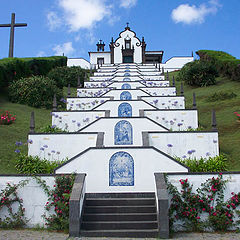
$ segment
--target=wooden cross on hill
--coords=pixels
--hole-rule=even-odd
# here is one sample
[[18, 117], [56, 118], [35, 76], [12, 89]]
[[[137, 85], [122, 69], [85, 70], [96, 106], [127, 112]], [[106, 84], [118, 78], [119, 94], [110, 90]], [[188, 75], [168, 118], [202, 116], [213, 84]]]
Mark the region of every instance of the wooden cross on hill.
[[10, 30], [10, 36], [9, 53], [9, 57], [11, 58], [13, 57], [14, 43], [14, 33], [15, 27], [24, 27], [28, 25], [25, 23], [15, 23], [15, 13], [12, 13], [11, 19], [11, 23], [9, 24], [0, 24], [0, 27], [8, 27], [12, 28]]

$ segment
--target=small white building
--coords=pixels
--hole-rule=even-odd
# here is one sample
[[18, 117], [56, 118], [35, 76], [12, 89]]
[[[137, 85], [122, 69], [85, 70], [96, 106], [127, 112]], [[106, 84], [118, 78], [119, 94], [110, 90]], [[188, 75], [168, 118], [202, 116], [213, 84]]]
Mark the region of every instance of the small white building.
[[109, 45], [109, 51], [105, 51], [105, 44], [101, 39], [97, 44], [97, 51], [93, 52], [89, 52], [90, 62], [85, 61], [78, 59], [68, 59], [68, 66], [80, 66], [83, 68], [94, 68], [98, 66], [105, 65], [111, 65], [125, 63], [150, 64], [157, 64], [169, 71], [179, 70], [187, 63], [193, 61], [193, 56], [183, 57], [173, 57], [169, 59], [166, 63], [162, 63], [163, 55], [164, 51], [146, 51], [147, 44], [142, 36], [142, 40], [139, 39], [134, 31], [130, 29], [128, 23], [124, 30], [125, 31], [120, 32], [119, 36], [116, 40], [112, 39]]

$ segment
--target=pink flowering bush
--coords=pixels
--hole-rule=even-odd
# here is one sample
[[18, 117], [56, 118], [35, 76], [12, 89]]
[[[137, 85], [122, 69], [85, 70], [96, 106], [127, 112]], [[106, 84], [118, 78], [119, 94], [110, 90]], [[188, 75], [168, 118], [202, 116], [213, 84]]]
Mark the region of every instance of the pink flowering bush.
[[5, 112], [1, 114], [0, 121], [0, 125], [9, 125], [15, 122], [16, 118], [16, 115], [13, 116], [9, 111], [5, 111]]
[[232, 197], [228, 200], [224, 202], [224, 192], [226, 185], [227, 180], [223, 180], [221, 173], [219, 176], [209, 179], [204, 183], [193, 193], [192, 189], [193, 186], [189, 183], [188, 179], [182, 179], [179, 181], [181, 185], [181, 192], [179, 192], [175, 186], [168, 182], [168, 191], [172, 197], [169, 211], [170, 221], [170, 226], [172, 227], [174, 223], [178, 221], [178, 220], [182, 221], [182, 225], [185, 230], [196, 231], [200, 231], [212, 229], [216, 231], [225, 231], [230, 229], [238, 223], [236, 220], [234, 223], [234, 219], [237, 213], [237, 208], [240, 204], [240, 193], [232, 193]]
[[46, 224], [49, 229], [56, 230], [68, 230], [69, 226], [69, 201], [71, 193], [75, 178], [75, 175], [70, 175], [64, 176], [65, 175], [56, 177], [54, 188], [52, 191], [49, 191], [49, 196], [48, 201], [45, 206], [45, 208], [48, 212], [52, 210], [53, 209], [55, 213], [48, 216], [44, 215], [45, 221], [46, 219]]
[[240, 114], [238, 112], [234, 112], [234, 113], [237, 117], [238, 120], [240, 120]]

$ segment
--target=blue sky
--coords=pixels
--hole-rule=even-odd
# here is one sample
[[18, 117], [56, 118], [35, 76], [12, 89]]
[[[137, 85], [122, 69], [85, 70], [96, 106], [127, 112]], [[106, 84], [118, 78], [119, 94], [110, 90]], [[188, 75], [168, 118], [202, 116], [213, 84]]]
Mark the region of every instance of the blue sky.
[[[24, 22], [28, 23], [28, 27], [15, 28], [15, 44], [14, 57], [21, 57], [44, 56], [60, 55], [64, 52], [67, 57], [82, 57], [88, 60], [88, 51], [96, 51], [96, 42], [100, 39], [104, 40], [108, 51], [109, 49], [108, 45], [112, 37], [117, 38], [120, 31], [122, 31], [128, 22], [139, 38], [145, 37], [147, 45], [147, 50], [164, 50], [164, 61], [173, 56], [186, 56], [191, 55], [191, 51], [195, 51], [202, 49], [223, 50], [240, 59], [240, 0], [111, 0], [42, 0], [38, 1], [34, 0], [1, 0], [0, 17], [0, 23], [9, 23], [12, 11], [16, 13], [16, 23]], [[9, 35], [9, 28], [0, 28], [0, 58], [8, 57]]]

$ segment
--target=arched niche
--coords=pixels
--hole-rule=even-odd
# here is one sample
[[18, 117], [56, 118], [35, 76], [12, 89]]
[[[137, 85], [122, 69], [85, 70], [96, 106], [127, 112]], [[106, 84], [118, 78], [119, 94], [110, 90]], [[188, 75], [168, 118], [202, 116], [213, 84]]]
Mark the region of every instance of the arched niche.
[[120, 100], [132, 100], [132, 96], [130, 92], [128, 91], [123, 91], [120, 95]]
[[117, 145], [132, 145], [133, 143], [133, 133], [132, 126], [129, 122], [125, 120], [121, 120], [115, 125], [114, 132], [114, 144]]
[[121, 103], [118, 108], [118, 117], [132, 117], [132, 106], [128, 103]]

